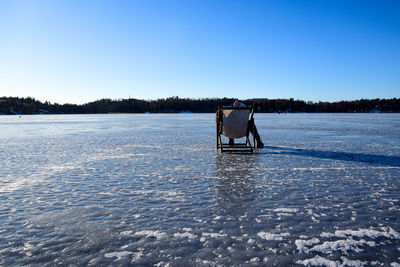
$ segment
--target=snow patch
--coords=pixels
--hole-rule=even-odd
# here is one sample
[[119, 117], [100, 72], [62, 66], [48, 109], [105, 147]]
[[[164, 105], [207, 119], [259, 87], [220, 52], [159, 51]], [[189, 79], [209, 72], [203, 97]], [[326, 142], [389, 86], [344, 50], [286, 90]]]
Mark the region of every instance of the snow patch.
[[283, 208], [276, 208], [272, 211], [276, 212], [289, 213], [293, 213], [298, 212], [298, 209], [296, 208], [287, 208], [281, 207]]
[[265, 232], [261, 231], [262, 232], [257, 233], [258, 236], [263, 239], [270, 241], [274, 240], [278, 241], [282, 241], [283, 239], [283, 237], [289, 236], [289, 233], [282, 233], [278, 234]]
[[152, 230], [141, 230], [143, 231], [139, 231], [134, 234], [135, 237], [154, 237], [158, 239], [161, 239], [167, 237], [167, 234], [163, 232], [161, 232], [157, 230], [156, 231]]
[[248, 261], [245, 263], [259, 262], [260, 262], [260, 259], [258, 257], [254, 257], [252, 258]]
[[342, 261], [343, 261], [341, 266], [351, 266], [358, 267], [365, 266], [369, 263], [366, 261], [354, 260], [350, 260], [343, 256], [341, 257]]
[[121, 235], [129, 236], [132, 235], [133, 231], [129, 230], [127, 231], [125, 231], [121, 232]]
[[309, 251], [314, 251], [324, 253], [326, 254], [331, 253], [334, 251], [338, 251], [345, 252], [351, 250], [356, 251], [354, 252], [359, 252], [364, 251], [358, 247], [367, 245], [371, 247], [377, 246], [375, 242], [371, 241], [359, 240], [347, 239], [345, 240], [329, 241], [323, 242], [323, 244], [312, 247]]
[[188, 232], [183, 232], [185, 233], [174, 233], [174, 235], [173, 236], [177, 238], [182, 238], [195, 239], [197, 236], [193, 234]]
[[309, 252], [309, 248], [306, 246], [312, 246], [319, 243], [321, 241], [317, 238], [313, 238], [309, 240], [307, 240], [299, 239], [295, 241], [296, 246], [300, 253], [304, 252], [307, 253]]
[[364, 238], [366, 237], [374, 239], [375, 238], [384, 237], [392, 239], [400, 239], [400, 233], [399, 233], [390, 227], [381, 227], [382, 232], [374, 229], [369, 229], [349, 230], [351, 229], [343, 230], [337, 230], [333, 233], [323, 232], [320, 236], [324, 238], [331, 238], [333, 237], [346, 238], [350, 236], [353, 237]]
[[313, 258], [303, 260], [299, 260], [295, 262], [298, 264], [301, 264], [307, 266], [322, 266], [335, 267], [339, 266], [340, 263], [336, 261], [332, 261], [328, 259], [321, 257], [317, 255]]
[[350, 260], [343, 256], [341, 257], [342, 261], [342, 264], [338, 261], [333, 261], [322, 257], [317, 255], [313, 258], [303, 260], [299, 260], [295, 263], [300, 264], [307, 266], [322, 266], [335, 267], [350, 266], [359, 267], [364, 266], [368, 264], [368, 262], [364, 262], [359, 260]]
[[384, 237], [392, 239], [400, 239], [400, 233], [399, 233], [390, 227], [381, 227], [382, 232], [377, 230], [371, 229], [348, 230], [336, 230], [335, 232], [335, 236], [340, 237], [355, 236], [360, 238], [365, 237], [373, 238]]

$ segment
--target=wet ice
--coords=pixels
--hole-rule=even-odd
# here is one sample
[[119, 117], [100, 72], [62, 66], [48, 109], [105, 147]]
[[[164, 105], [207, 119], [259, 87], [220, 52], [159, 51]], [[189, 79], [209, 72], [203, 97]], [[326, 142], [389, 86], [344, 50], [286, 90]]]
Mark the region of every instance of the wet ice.
[[256, 123], [266, 147], [251, 155], [217, 153], [215, 149], [215, 127], [212, 114], [138, 115], [111, 115], [10, 116], [0, 116], [1, 169], [0, 174], [0, 265], [68, 265], [126, 265], [137, 264], [163, 266], [167, 264], [174, 266], [203, 264], [207, 266], [248, 264], [257, 265], [297, 265], [359, 266], [380, 264], [396, 266], [400, 256], [399, 194], [400, 160], [400, 118], [395, 114], [256, 114]]

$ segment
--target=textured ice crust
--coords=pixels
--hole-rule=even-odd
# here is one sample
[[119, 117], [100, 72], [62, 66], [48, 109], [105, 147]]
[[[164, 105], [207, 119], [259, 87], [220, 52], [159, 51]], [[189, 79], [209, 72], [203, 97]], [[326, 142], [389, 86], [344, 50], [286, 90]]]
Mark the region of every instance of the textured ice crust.
[[[340, 252], [342, 255], [350, 252], [358, 253], [362, 252], [365, 247], [374, 247], [379, 246], [379, 243], [371, 240], [368, 241], [362, 238], [371, 239], [375, 239], [382, 238], [396, 240], [400, 239], [400, 234], [390, 227], [381, 227], [380, 231], [372, 228], [366, 229], [350, 230], [352, 229], [342, 230], [336, 230], [334, 233], [324, 232], [319, 236], [326, 239], [339, 238], [345, 238], [332, 241], [324, 241], [320, 244], [321, 240], [317, 238], [307, 239], [309, 240], [297, 239], [295, 242], [297, 249], [300, 253], [307, 253], [318, 252], [324, 254], [330, 254]], [[357, 260], [350, 260], [341, 256], [342, 262], [334, 261], [318, 256], [303, 260], [299, 260], [295, 263], [307, 265], [322, 266], [357, 266], [374, 265], [370, 262]]]
[[333, 267], [352, 266], [357, 267], [364, 266], [368, 265], [368, 262], [364, 261], [356, 260], [350, 260], [343, 256], [341, 258], [342, 262], [330, 260], [317, 255], [313, 258], [308, 259], [304, 260], [300, 260], [296, 261], [297, 264], [301, 264], [307, 266], [324, 266]]
[[287, 208], [281, 207], [283, 208], [276, 208], [275, 207], [274, 212], [283, 213], [293, 213], [298, 212], [298, 209], [296, 208]]
[[372, 241], [366, 241], [362, 239], [360, 240], [347, 239], [343, 240], [331, 241], [326, 241], [324, 242], [320, 245], [315, 245], [314, 247], [310, 248], [310, 251], [323, 252], [321, 253], [329, 254], [333, 252], [334, 251], [340, 251], [344, 253], [348, 251], [352, 250], [356, 252], [360, 252], [363, 250], [359, 247], [361, 247], [365, 245], [372, 247], [376, 246], [376, 243]]
[[127, 256], [132, 254], [132, 252], [128, 251], [122, 251], [120, 252], [115, 252], [107, 253], [104, 255], [106, 258], [110, 258], [115, 257], [118, 259], [116, 260], [123, 258], [121, 257]]
[[32, 116], [0, 116], [0, 266], [284, 266], [302, 265], [319, 266], [398, 266], [400, 254], [400, 117], [396, 114], [256, 114], [255, 122], [266, 147], [251, 154], [222, 154], [216, 151], [214, 114], [127, 114]]
[[308, 253], [309, 251], [309, 247], [319, 243], [321, 241], [317, 238], [311, 238], [313, 239], [305, 240], [301, 239], [297, 239], [295, 242], [297, 249], [300, 252], [304, 252]]
[[[371, 247], [380, 246], [374, 241], [362, 239], [362, 238], [373, 239], [382, 238], [392, 240], [399, 239], [399, 233], [390, 227], [381, 227], [381, 231], [375, 229], [339, 230], [329, 234], [325, 232], [321, 234], [321, 238], [325, 239], [338, 238], [346, 238], [333, 241], [323, 241], [319, 238], [303, 239], [296, 239], [295, 244], [299, 253], [304, 253], [311, 256], [314, 252], [330, 255], [333, 253], [339, 253], [339, 255], [348, 254], [349, 252], [358, 253], [362, 252], [364, 247]], [[172, 238], [176, 239], [176, 242], [182, 242], [185, 240], [199, 241], [203, 243], [213, 240], [212, 242], [217, 242], [222, 239], [234, 239], [224, 233], [210, 233], [204, 232], [199, 235], [194, 233], [192, 228], [182, 228], [183, 231], [169, 234], [156, 230], [125, 231], [121, 232], [121, 236], [126, 236], [139, 237], [144, 240], [152, 237], [158, 240], [162, 239], [168, 242]], [[297, 260], [295, 263], [308, 266], [365, 266], [379, 264], [379, 262], [371, 262], [360, 260], [350, 259], [345, 256], [341, 256], [339, 260], [332, 260], [320, 255], [316, 255], [302, 260]], [[116, 258], [116, 260], [120, 260], [124, 258], [131, 258], [132, 263], [140, 262], [141, 257], [147, 257], [144, 253], [124, 250], [130, 245], [126, 245], [119, 251], [105, 253], [105, 258]], [[290, 234], [286, 232], [282, 233], [273, 233], [260, 231], [257, 235], [260, 240], [285, 242], [285, 238], [289, 238]], [[252, 257], [245, 263], [268, 262], [268, 257]], [[234, 247], [228, 246], [225, 253], [234, 253]], [[249, 238], [245, 238], [248, 244], [255, 244], [256, 240]], [[267, 249], [276, 253], [277, 249]], [[397, 266], [395, 261], [391, 266]], [[205, 263], [205, 260], [198, 263]], [[303, 234], [301, 237], [306, 238]], [[352, 239], [357, 237], [358, 240]]]
[[268, 241], [272, 241], [273, 240], [278, 241], [282, 241], [284, 237], [286, 237], [290, 235], [289, 233], [271, 233], [260, 231], [262, 232], [257, 233], [257, 234], [259, 237]]
[[384, 237], [392, 239], [400, 239], [400, 233], [399, 233], [390, 227], [381, 227], [381, 231], [373, 229], [369, 229], [349, 230], [337, 230], [333, 233], [327, 233], [325, 232], [321, 234], [321, 237], [345, 237], [350, 236], [362, 238], [363, 237], [376, 238], [380, 237]]
[[189, 232], [185, 232], [183, 233], [176, 233], [175, 232], [174, 237], [178, 238], [182, 238], [195, 239], [197, 236]]

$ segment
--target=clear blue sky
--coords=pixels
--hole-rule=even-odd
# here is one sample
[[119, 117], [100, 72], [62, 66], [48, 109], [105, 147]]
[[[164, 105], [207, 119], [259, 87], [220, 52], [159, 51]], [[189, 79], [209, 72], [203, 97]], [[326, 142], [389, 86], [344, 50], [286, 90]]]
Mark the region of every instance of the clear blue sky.
[[154, 99], [172, 96], [196, 98], [214, 97], [257, 98], [290, 98], [317, 101], [331, 101], [367, 98], [385, 98], [400, 97], [400, 1], [352, 1], [328, 0], [312, 1], [199, 0], [78, 1], [2, 0], [0, 4], [0, 96], [31, 96], [41, 100], [62, 103], [83, 103], [102, 98], [125, 98]]

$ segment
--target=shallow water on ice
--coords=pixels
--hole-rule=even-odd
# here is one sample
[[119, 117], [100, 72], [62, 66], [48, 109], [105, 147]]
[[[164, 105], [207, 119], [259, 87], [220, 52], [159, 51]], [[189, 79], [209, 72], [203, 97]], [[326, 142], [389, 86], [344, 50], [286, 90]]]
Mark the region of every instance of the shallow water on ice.
[[400, 115], [394, 114], [255, 114], [255, 120], [265, 144], [264, 148], [251, 155], [218, 153], [215, 148], [214, 114], [179, 114], [167, 115], [145, 114], [104, 115], [6, 116], [0, 116], [0, 265], [129, 265], [136, 264], [164, 266], [201, 265], [325, 265], [332, 266], [395, 265], [400, 262]]

